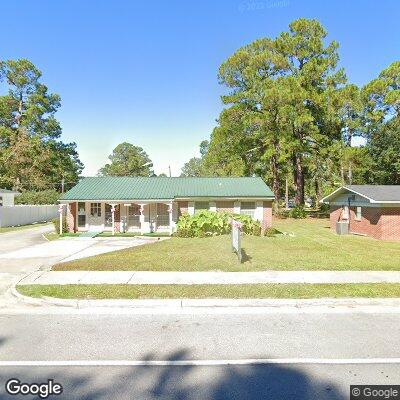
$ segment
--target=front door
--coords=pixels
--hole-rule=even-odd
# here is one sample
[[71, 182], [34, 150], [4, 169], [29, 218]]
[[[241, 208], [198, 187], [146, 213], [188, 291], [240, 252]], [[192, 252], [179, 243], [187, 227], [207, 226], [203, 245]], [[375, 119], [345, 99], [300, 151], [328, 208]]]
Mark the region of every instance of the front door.
[[101, 203], [90, 203], [90, 213], [88, 221], [89, 225], [89, 231], [95, 231], [95, 232], [103, 230], [103, 226], [104, 218], [102, 214], [102, 210]]

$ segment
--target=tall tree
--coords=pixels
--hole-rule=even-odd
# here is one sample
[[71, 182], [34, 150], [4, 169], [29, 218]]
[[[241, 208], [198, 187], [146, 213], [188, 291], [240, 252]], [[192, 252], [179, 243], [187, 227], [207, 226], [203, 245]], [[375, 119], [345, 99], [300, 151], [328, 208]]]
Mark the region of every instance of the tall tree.
[[0, 76], [6, 83], [8, 92], [0, 97], [0, 184], [7, 187], [12, 187], [18, 190], [38, 190], [54, 187], [59, 188], [62, 178], [71, 185], [76, 183], [83, 168], [78, 156], [75, 143], [64, 143], [60, 140], [61, 128], [54, 115], [60, 106], [60, 98], [58, 94], [49, 93], [47, 87], [41, 83], [41, 72], [29, 61], [25, 59], [4, 61], [0, 62]]
[[363, 88], [366, 104], [366, 122], [368, 143], [367, 145], [373, 161], [373, 167], [370, 172], [369, 176], [373, 183], [388, 184], [400, 184], [400, 61], [396, 61], [380, 73], [377, 79], [373, 80]]
[[200, 157], [192, 157], [189, 161], [185, 163], [181, 170], [181, 177], [195, 177], [208, 176], [207, 170], [204, 164], [204, 158], [208, 151], [209, 143], [207, 140], [203, 140], [200, 144]]
[[244, 108], [246, 114], [244, 131], [252, 131], [254, 152], [266, 165], [261, 173], [266, 177], [270, 174], [276, 199], [280, 197], [282, 176], [290, 168], [286, 165], [290, 159], [296, 193], [295, 199], [298, 205], [304, 204], [304, 190], [307, 164], [313, 152], [317, 154], [319, 148], [332, 144], [336, 140], [340, 140], [340, 125], [335, 112], [336, 91], [346, 80], [343, 70], [336, 70], [338, 60], [337, 43], [332, 42], [326, 46], [324, 42], [327, 34], [319, 22], [315, 20], [300, 19], [290, 23], [288, 32], [284, 32], [274, 39], [266, 38], [258, 40], [238, 50], [221, 65], [219, 72], [220, 81], [231, 89], [230, 93], [222, 97], [223, 103]]
[[148, 155], [141, 147], [135, 146], [131, 143], [123, 142], [115, 147], [112, 153], [109, 157], [110, 163], [105, 164], [105, 166], [100, 169], [99, 174], [105, 176], [154, 176], [153, 168], [153, 164]]

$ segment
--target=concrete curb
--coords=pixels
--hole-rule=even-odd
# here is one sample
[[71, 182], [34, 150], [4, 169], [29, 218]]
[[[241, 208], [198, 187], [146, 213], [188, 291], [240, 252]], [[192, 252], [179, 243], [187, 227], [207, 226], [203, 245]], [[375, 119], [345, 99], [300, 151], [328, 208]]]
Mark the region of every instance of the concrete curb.
[[41, 306], [49, 306], [66, 307], [78, 309], [109, 308], [161, 309], [222, 308], [290, 308], [296, 309], [322, 307], [326, 308], [343, 307], [353, 308], [362, 307], [386, 307], [395, 308], [400, 310], [400, 298], [331, 298], [309, 299], [199, 299], [114, 299], [92, 300], [84, 300], [64, 299], [48, 297], [36, 298], [26, 296], [19, 293], [16, 287], [12, 287], [11, 294], [19, 301], [28, 305]]

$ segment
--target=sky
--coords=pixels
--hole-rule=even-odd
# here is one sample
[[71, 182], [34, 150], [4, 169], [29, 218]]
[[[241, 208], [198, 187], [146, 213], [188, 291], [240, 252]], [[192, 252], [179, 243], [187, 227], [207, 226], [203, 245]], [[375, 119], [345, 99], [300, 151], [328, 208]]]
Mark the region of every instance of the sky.
[[375, 78], [381, 70], [400, 57], [400, 33], [399, 28], [400, 2], [396, 0], [335, 1], [289, 0], [173, 0], [111, 1], [95, 0], [2, 0], [0, 11], [0, 60], [26, 58], [32, 61], [43, 73], [42, 82], [61, 96], [62, 106], [56, 115], [63, 128], [62, 141], [76, 142], [80, 158], [85, 166], [83, 176], [93, 176], [107, 161], [107, 157], [118, 143], [126, 141], [143, 148], [153, 161], [156, 174], [167, 173], [170, 164], [173, 176], [178, 176], [184, 163], [192, 157], [199, 155], [199, 143], [210, 136], [223, 105], [220, 98], [225, 89], [217, 82], [218, 67], [238, 48], [262, 37], [274, 37], [288, 28], [290, 21], [301, 17], [318, 19], [328, 32], [327, 41], [335, 40], [339, 42], [340, 65], [345, 68], [349, 82], [362, 85]]

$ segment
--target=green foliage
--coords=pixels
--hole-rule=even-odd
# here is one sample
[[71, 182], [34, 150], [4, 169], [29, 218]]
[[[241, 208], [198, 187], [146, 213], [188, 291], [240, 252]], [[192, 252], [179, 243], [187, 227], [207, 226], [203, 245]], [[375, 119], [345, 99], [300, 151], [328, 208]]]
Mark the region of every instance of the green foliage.
[[232, 214], [224, 212], [200, 211], [191, 216], [192, 215], [185, 214], [180, 217], [177, 226], [177, 230], [175, 235], [179, 237], [201, 237], [228, 234], [231, 230], [230, 218], [233, 218], [243, 223], [243, 232], [246, 234], [257, 235], [261, 235], [261, 227], [259, 222], [253, 220], [250, 216], [244, 215]]
[[154, 175], [152, 162], [146, 152], [141, 148], [130, 143], [124, 142], [114, 148], [113, 152], [109, 157], [110, 163], [105, 165], [104, 167], [100, 169], [99, 174], [105, 176], [152, 176]]
[[203, 140], [200, 144], [200, 153], [201, 157], [192, 157], [189, 161], [185, 163], [181, 170], [181, 177], [194, 177], [209, 176], [214, 174], [209, 172], [205, 165], [204, 158], [208, 151], [209, 143], [207, 140]]
[[181, 176], [184, 177], [197, 177], [206, 176], [207, 174], [205, 173], [203, 160], [201, 158], [197, 157], [192, 157], [189, 161], [185, 163], [181, 170]]
[[[54, 226], [56, 232], [58, 235], [60, 231], [60, 227], [59, 218], [55, 218], [57, 219], [53, 219], [52, 222]], [[63, 218], [62, 233], [68, 233], [68, 229], [67, 225], [66, 218]]]
[[372, 135], [368, 146], [371, 156], [373, 164], [369, 170], [368, 175], [372, 183], [385, 184], [400, 185], [400, 118], [397, 117], [385, 124]]
[[40, 205], [53, 204], [57, 204], [57, 202], [60, 197], [60, 193], [53, 189], [48, 190], [40, 191], [30, 191], [24, 192], [20, 195], [15, 197], [15, 204], [27, 204]]
[[277, 235], [283, 233], [281, 232], [275, 228], [271, 227], [268, 228], [263, 231], [263, 236], [269, 237], [273, 237]]
[[0, 95], [0, 185], [18, 190], [44, 190], [50, 187], [58, 188], [63, 178], [69, 187], [76, 183], [83, 168], [78, 156], [75, 143], [64, 143], [60, 140], [61, 132], [60, 124], [55, 118], [55, 114], [60, 106], [60, 98], [58, 94], [49, 93], [47, 88], [41, 81], [41, 72], [29, 61], [25, 59], [16, 60], [0, 61], [0, 79], [3, 77], [7, 91], [5, 95]]
[[303, 206], [297, 206], [295, 207], [289, 211], [288, 215], [290, 218], [299, 219], [303, 219], [307, 217], [307, 214]]

